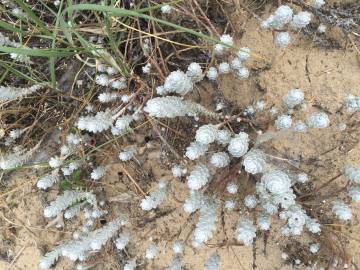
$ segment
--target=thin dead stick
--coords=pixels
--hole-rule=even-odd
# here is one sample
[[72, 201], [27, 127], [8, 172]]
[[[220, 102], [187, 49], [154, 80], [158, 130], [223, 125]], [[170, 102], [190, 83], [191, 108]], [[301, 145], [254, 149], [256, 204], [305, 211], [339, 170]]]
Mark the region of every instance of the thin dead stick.
[[220, 36], [218, 32], [204, 12], [197, 1], [198, 0], [193, 0], [193, 2], [196, 6], [197, 8], [200, 12], [203, 17], [207, 22], [209, 26], [215, 35]]
[[24, 245], [16, 255], [13, 259], [8, 267], [8, 270], [12, 269], [12, 267], [13, 265], [20, 256], [22, 252], [23, 252], [26, 247], [26, 245]]
[[259, 21], [262, 21], [260, 17], [250, 10], [248, 7], [241, 3], [241, 1], [237, 0], [235, 0], [233, 1], [235, 5], [240, 7], [250, 14]]
[[0, 194], [0, 198], [8, 195], [26, 186], [30, 184], [32, 184], [32, 182], [26, 182], [17, 187], [7, 192]]
[[123, 170], [124, 172], [127, 176], [134, 184], [139, 191], [140, 191], [145, 198], [146, 194], [147, 193], [145, 193], [134, 179], [125, 168], [123, 165]]
[[180, 155], [176, 152], [170, 144], [164, 139], [159, 130], [156, 126], [152, 121], [149, 116], [145, 115], [146, 117], [152, 125], [153, 129], [157, 134], [158, 136], [161, 140], [169, 149], [176, 157], [177, 159], [181, 159]]

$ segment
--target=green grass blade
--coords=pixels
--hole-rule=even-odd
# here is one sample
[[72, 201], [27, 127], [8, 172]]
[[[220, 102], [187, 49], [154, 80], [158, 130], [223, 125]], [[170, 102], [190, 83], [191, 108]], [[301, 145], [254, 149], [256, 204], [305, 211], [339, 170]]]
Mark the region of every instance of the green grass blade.
[[[61, 13], [63, 5], [63, 0], [61, 0], [59, 7], [58, 12], [56, 15], [55, 29], [54, 30], [52, 37], [52, 41], [51, 48], [54, 49], [55, 49], [56, 44], [56, 40], [58, 32], [58, 28], [60, 21]], [[52, 86], [54, 88], [56, 88], [56, 82], [55, 67], [55, 63], [56, 59], [55, 56], [51, 56], [49, 59], [49, 64], [50, 74]]]
[[183, 0], [177, 0], [173, 1], [166, 3], [154, 5], [151, 6], [146, 8], [139, 9], [133, 10], [140, 13], [144, 13], [149, 11], [159, 9], [164, 6], [169, 5], [174, 5], [178, 3], [185, 1]]
[[21, 72], [17, 70], [3, 61], [0, 61], [0, 66], [4, 68], [7, 72], [10, 72], [16, 75], [17, 76], [22, 78], [26, 80], [34, 83], [37, 84], [38, 82], [32, 78]]
[[110, 21], [108, 17], [106, 16], [106, 12], [105, 15], [105, 31], [108, 37], [110, 45], [111, 48], [116, 57], [117, 63], [118, 63], [121, 70], [121, 74], [124, 76], [128, 77], [129, 75], [129, 69], [125, 62], [124, 63], [124, 58], [122, 54], [120, 53], [118, 49], [118, 45], [115, 40], [111, 30]]
[[205, 40], [213, 42], [222, 44], [227, 47], [231, 47], [235, 48], [234, 46], [230, 46], [224, 43], [213, 37], [207, 35], [179, 25], [154, 17], [134, 11], [121, 8], [116, 8], [107, 6], [103, 6], [94, 4], [77, 4], [79, 5], [68, 6], [63, 12], [63, 13], [71, 11], [87, 10], [103, 12], [109, 12], [111, 16], [117, 16], [121, 17], [126, 16], [142, 18], [147, 20], [154, 21], [159, 23], [187, 33], [191, 34]]
[[47, 28], [46, 26], [36, 15], [24, 2], [23, 0], [15, 0], [15, 1], [19, 6], [30, 18], [35, 24], [41, 28], [43, 32], [44, 32], [48, 35], [51, 35], [51, 33]]
[[8, 23], [1, 20], [0, 21], [0, 28], [16, 33], [23, 34], [27, 33], [26, 32], [16, 27], [11, 24]]
[[45, 57], [62, 57], [71, 56], [77, 53], [75, 52], [69, 51], [65, 49], [42, 49], [22, 48], [16, 48], [10, 47], [0, 46], [0, 52], [9, 53], [16, 53], [20, 55], [34, 56]]

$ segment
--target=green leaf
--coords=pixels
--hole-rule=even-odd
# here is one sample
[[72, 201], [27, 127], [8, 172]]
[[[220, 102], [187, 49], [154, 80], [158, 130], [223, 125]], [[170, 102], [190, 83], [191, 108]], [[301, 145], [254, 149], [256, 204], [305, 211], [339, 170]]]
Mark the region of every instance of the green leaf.
[[36, 56], [43, 57], [60, 57], [71, 56], [73, 55], [77, 52], [73, 52], [66, 49], [42, 49], [22, 48], [16, 48], [4, 46], [0, 46], [0, 52], [11, 53], [16, 53], [20, 55]]
[[48, 35], [51, 35], [51, 33], [46, 26], [36, 15], [25, 3], [25, 1], [21, 0], [15, 0], [15, 1], [19, 6], [29, 17], [35, 24], [41, 28], [43, 32], [44, 32]]
[[0, 21], [0, 28], [13, 32], [21, 34], [27, 33], [26, 32], [16, 27], [11, 24], [8, 23], [1, 20]]
[[60, 182], [60, 186], [61, 190], [66, 191], [66, 190], [70, 190], [72, 189], [72, 185], [71, 182], [68, 181], [68, 180], [64, 180]]
[[36, 81], [36, 80], [21, 72], [4, 62], [2, 61], [0, 61], [0, 66], [1, 66], [9, 72], [10, 72], [24, 79], [32, 82], [36, 84], [40, 83]]
[[73, 5], [66, 8], [63, 12], [63, 14], [72, 11], [87, 10], [103, 12], [109, 12], [109, 15], [113, 16], [124, 17], [128, 16], [131, 17], [135, 17], [142, 18], [147, 20], [154, 21], [159, 23], [173, 28], [193, 35], [208, 41], [211, 41], [215, 43], [219, 43], [223, 45], [227, 47], [237, 48], [226, 44], [215, 38], [210, 36], [179, 25], [154, 17], [136, 11], [120, 8], [116, 8], [112, 7], [93, 4], [76, 4], [78, 5]]
[[70, 180], [75, 183], [79, 183], [81, 179], [81, 174], [82, 174], [81, 170], [77, 170], [73, 172], [70, 176]]

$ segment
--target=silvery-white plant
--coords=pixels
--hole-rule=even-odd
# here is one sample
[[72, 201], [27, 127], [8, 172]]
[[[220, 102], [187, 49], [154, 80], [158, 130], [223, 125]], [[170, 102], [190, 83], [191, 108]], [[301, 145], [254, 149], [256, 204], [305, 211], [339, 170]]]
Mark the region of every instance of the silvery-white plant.
[[220, 262], [220, 257], [217, 251], [216, 251], [210, 255], [210, 256], [206, 261], [204, 266], [204, 270], [218, 270], [220, 269], [220, 265], [221, 261]]
[[0, 101], [9, 101], [23, 98], [36, 92], [39, 90], [43, 89], [45, 86], [45, 84], [37, 84], [29, 87], [19, 88], [8, 86], [0, 86]]
[[330, 120], [327, 114], [323, 112], [314, 112], [305, 119], [306, 125], [312, 128], [325, 128], [329, 126], [330, 124]]
[[136, 266], [137, 266], [136, 261], [135, 259], [130, 259], [132, 260], [127, 261], [125, 265], [124, 266], [123, 270], [135, 270]]
[[[223, 147], [211, 152], [211, 156], [203, 159], [209, 161], [213, 168], [205, 163], [198, 162], [188, 176], [189, 195], [184, 204], [184, 211], [191, 214], [199, 209], [199, 218], [193, 237], [193, 247], [199, 247], [211, 238], [216, 228], [218, 200], [207, 195], [203, 188], [210, 183], [212, 176], [210, 170], [227, 167], [234, 160], [240, 160], [239, 164], [244, 165], [246, 173], [262, 175], [256, 185], [256, 194], [245, 196], [244, 205], [249, 209], [261, 210], [256, 218], [256, 227], [251, 219], [240, 217], [235, 233], [237, 240], [247, 245], [252, 244], [256, 236], [257, 226], [261, 230], [269, 230], [271, 226], [271, 216], [278, 215], [287, 223], [282, 229], [283, 235], [300, 235], [305, 227], [314, 234], [321, 231], [319, 222], [308, 215], [296, 201], [293, 185], [306, 183], [309, 179], [298, 174], [294, 179], [284, 171], [268, 166], [265, 152], [255, 148], [249, 151], [250, 145], [249, 135], [243, 131], [233, 135], [227, 130], [219, 129], [221, 125], [206, 123], [197, 129], [194, 141], [186, 149], [185, 157], [195, 161], [208, 153], [210, 147]], [[62, 255], [74, 260], [85, 260], [91, 251], [99, 250], [106, 241], [116, 234], [120, 227], [126, 222], [122, 219], [118, 219], [95, 231], [84, 230], [84, 235], [76, 234], [76, 239], [66, 242], [44, 256], [40, 264], [41, 268], [48, 268]], [[95, 196], [89, 192], [66, 191], [58, 196], [44, 211], [45, 217], [54, 217], [64, 213], [66, 220], [74, 217], [84, 208], [86, 227], [92, 227], [94, 219], [106, 213], [98, 208]], [[219, 115], [211, 112], [201, 105], [178, 96], [166, 96], [149, 99], [143, 109], [150, 117], [169, 118], [204, 115], [219, 119]], [[91, 115], [81, 116], [75, 125], [81, 130], [98, 133], [111, 129], [113, 135], [119, 135], [129, 130], [135, 116], [125, 115], [119, 118], [120, 114], [109, 109]], [[189, 65], [186, 73], [179, 70], [171, 72], [165, 79], [164, 84], [157, 87], [157, 94], [162, 95], [172, 94], [184, 96], [192, 91], [194, 84], [202, 80], [204, 76], [201, 66], [195, 62]], [[68, 135], [67, 144], [62, 146], [61, 153], [50, 158], [49, 165], [53, 170], [38, 181], [38, 187], [45, 189], [55, 184], [58, 180], [60, 170], [65, 175], [69, 175], [80, 166], [74, 162], [65, 165], [65, 160], [73, 151], [77, 138]], [[263, 28], [282, 30], [288, 24], [295, 29], [301, 29], [310, 23], [311, 15], [306, 12], [301, 12], [294, 16], [290, 6], [280, 6], [263, 24]], [[239, 79], [246, 79], [251, 72], [241, 64], [250, 57], [251, 51], [247, 48], [241, 48], [230, 64], [223, 62], [216, 68], [211, 66], [205, 75], [211, 80], [217, 80], [219, 74], [228, 74], [231, 68]], [[156, 208], [168, 197], [169, 183], [160, 181], [156, 189], [142, 200], [140, 206], [145, 212]], [[126, 81], [111, 77], [119, 72], [115, 68], [105, 66], [98, 70], [104, 73], [96, 76], [95, 80], [98, 85], [118, 89], [127, 88]], [[309, 127], [318, 128], [328, 127], [330, 121], [325, 113], [315, 113], [306, 119], [306, 123]], [[352, 215], [349, 206], [342, 201], [335, 201], [332, 205], [334, 214], [341, 220], [350, 220]], [[290, 91], [284, 99], [285, 106], [289, 109], [293, 109], [303, 101], [303, 94]], [[223, 55], [229, 48], [224, 45], [233, 46], [233, 37], [224, 34], [219, 38], [223, 44], [215, 44], [214, 51], [215, 55]], [[277, 129], [291, 128], [292, 122], [290, 115], [280, 115], [275, 123]], [[360, 184], [359, 169], [355, 167], [347, 167], [345, 173], [353, 184]], [[175, 254], [171, 269], [181, 269], [181, 254], [184, 248], [179, 244], [174, 250]], [[206, 270], [219, 269], [220, 259], [218, 253], [214, 253], [205, 264]], [[275, 36], [275, 41], [280, 48], [289, 44], [290, 37], [287, 32], [280, 32]], [[136, 146], [130, 146], [119, 154], [120, 160], [127, 161], [135, 156]], [[121, 96], [116, 92], [104, 92], [98, 96], [101, 103], [113, 101]], [[358, 97], [349, 96], [345, 103], [349, 112], [358, 110]], [[123, 232], [115, 242], [119, 250], [123, 249], [129, 241], [129, 235]], [[0, 168], [6, 169], [15, 167], [25, 162], [27, 158], [8, 164], [9, 155], [6, 160], [0, 162]], [[151, 244], [146, 251], [145, 257], [150, 260], [155, 258], [159, 249], [157, 245]], [[89, 175], [92, 179], [97, 180], [105, 174], [104, 167], [100, 166]], [[174, 176], [179, 177], [186, 175], [187, 167], [174, 166], [172, 171]], [[349, 188], [349, 196], [355, 200], [360, 196], [357, 185]], [[230, 182], [226, 187], [229, 194], [236, 194], [238, 189], [234, 182]], [[232, 200], [225, 200], [224, 207], [229, 210], [235, 209], [236, 202]], [[260, 102], [253, 106], [254, 112], [264, 110], [265, 104]], [[130, 260], [123, 269], [133, 269], [137, 266], [135, 260]], [[121, 99], [125, 104], [132, 99], [124, 94]], [[150, 64], [144, 67], [145, 74], [150, 72]], [[24, 151], [20, 154], [26, 156]]]
[[123, 250], [129, 242], [130, 240], [130, 233], [128, 232], [124, 232], [119, 235], [119, 236], [115, 241], [116, 248], [120, 250]]
[[256, 236], [256, 228], [251, 220], [246, 218], [241, 218], [238, 223], [237, 225], [235, 235], [236, 233], [236, 239], [240, 242], [244, 243], [246, 245], [250, 245], [252, 244], [254, 239]]
[[281, 5], [276, 9], [274, 13], [270, 15], [267, 19], [261, 22], [261, 27], [265, 29], [281, 31], [281, 32], [276, 33], [275, 37], [274, 42], [276, 46], [281, 48], [285, 47], [290, 44], [291, 39], [290, 34], [284, 31], [287, 27], [293, 30], [297, 30], [301, 29], [305, 27], [310, 23], [311, 19], [311, 13], [305, 11], [301, 11], [294, 16], [292, 8], [286, 5]]
[[159, 247], [155, 244], [150, 244], [148, 248], [147, 247], [145, 255], [146, 259], [150, 260], [154, 259], [157, 255], [159, 250]]
[[164, 181], [160, 181], [158, 185], [156, 190], [151, 192], [151, 193], [142, 200], [140, 205], [143, 210], [148, 211], [156, 208], [163, 202], [164, 202], [168, 195], [168, 184]]
[[360, 96], [358, 96], [350, 95], [346, 97], [345, 101], [345, 105], [347, 109], [347, 111], [351, 113], [355, 112], [360, 111]]
[[200, 214], [198, 222], [194, 231], [193, 237], [192, 244], [195, 248], [199, 248], [205, 242], [212, 238], [214, 232], [216, 227], [217, 216], [216, 212], [217, 208], [217, 202], [210, 198], [204, 197], [201, 203], [200, 210]]
[[102, 228], [92, 231], [87, 234], [79, 239], [75, 240], [70, 240], [65, 242], [61, 244], [52, 251], [44, 255], [41, 259], [39, 265], [41, 269], [47, 269], [51, 267], [57, 260], [61, 256], [66, 257], [73, 261], [81, 260], [80, 261], [85, 260], [91, 251], [96, 251], [100, 249], [119, 229], [127, 223], [127, 220], [121, 217], [110, 222]]
[[40, 142], [35, 146], [29, 150], [24, 149], [22, 146], [16, 146], [12, 148], [12, 151], [2, 155], [0, 155], [0, 169], [4, 170], [8, 170], [17, 168], [25, 163], [33, 156], [35, 152], [38, 148], [40, 146], [41, 142]]

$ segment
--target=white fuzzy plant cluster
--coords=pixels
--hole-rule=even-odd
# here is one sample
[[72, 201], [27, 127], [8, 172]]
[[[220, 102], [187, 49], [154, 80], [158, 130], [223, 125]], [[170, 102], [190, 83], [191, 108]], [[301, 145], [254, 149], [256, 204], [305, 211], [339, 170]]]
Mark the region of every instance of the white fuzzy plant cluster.
[[[105, 132], [109, 130], [113, 136], [123, 135], [131, 131], [131, 126], [133, 122], [139, 119], [139, 111], [127, 105], [132, 96], [118, 94], [118, 91], [126, 88], [127, 84], [126, 80], [118, 76], [118, 72], [112, 67], [100, 64], [96, 67], [100, 73], [96, 78], [96, 83], [104, 87], [104, 92], [97, 97], [104, 110], [96, 112], [93, 105], [86, 108], [87, 114], [80, 117], [74, 124], [83, 132], [83, 136], [71, 133], [66, 136], [65, 141], [61, 146], [58, 154], [51, 157], [48, 163], [52, 170], [40, 178], [36, 184], [39, 189], [47, 190], [57, 183], [63, 177], [68, 177], [85, 165], [87, 160], [76, 158], [88, 142], [89, 135], [85, 134], [87, 132], [91, 134]], [[86, 259], [89, 253], [100, 249], [108, 240], [114, 236], [118, 230], [126, 222], [122, 217], [101, 228], [94, 230], [96, 220], [108, 212], [101, 209], [93, 193], [70, 190], [58, 195], [44, 210], [44, 216], [48, 218], [55, 218], [55, 223], [61, 215], [67, 220], [79, 217], [83, 223], [73, 234], [73, 239], [60, 245], [53, 251], [45, 255], [40, 263], [40, 267], [45, 269], [54, 264], [59, 256], [65, 256], [74, 261], [82, 261]], [[119, 160], [126, 163], [137, 154], [137, 145], [131, 145], [123, 149], [119, 154]], [[107, 166], [96, 166], [90, 165], [94, 168], [89, 172], [89, 180], [98, 181], [107, 173]], [[118, 236], [115, 242], [118, 249], [124, 249], [131, 237], [126, 231]], [[118, 98], [122, 100], [120, 107], [113, 109], [111, 102]], [[127, 269], [133, 269], [137, 266], [135, 260], [130, 260], [127, 264]], [[5, 164], [4, 167], [14, 167], [14, 164]], [[149, 205], [154, 204], [150, 198]], [[117, 91], [111, 92], [109, 88]], [[23, 155], [24, 160], [28, 155]], [[21, 160], [18, 164], [25, 162]], [[64, 225], [58, 222], [59, 226]]]
[[[248, 69], [243, 64], [250, 56], [251, 52], [249, 48], [241, 48], [238, 52], [236, 56], [232, 59], [230, 63], [223, 61], [216, 67], [210, 67], [205, 74], [200, 64], [194, 62], [189, 65], [187, 71], [185, 72], [178, 70], [171, 72], [165, 79], [164, 84], [157, 87], [156, 90], [157, 94], [163, 97], [156, 97], [149, 100], [143, 110], [151, 116], [159, 118], [173, 118], [181, 116], [197, 116], [198, 114], [202, 114], [214, 117], [217, 117], [217, 115], [209, 111], [200, 105], [193, 102], [184, 100], [182, 97], [189, 93], [194, 89], [194, 85], [202, 80], [206, 77], [212, 81], [216, 81], [219, 74], [227, 74], [233, 71], [238, 79], [245, 79], [249, 77], [250, 73]], [[223, 57], [228, 49], [234, 45], [233, 38], [229, 35], [225, 34], [220, 37], [221, 43], [215, 45], [214, 52], [217, 57]]]
[[[0, 46], [12, 47], [14, 48], [25, 47], [27, 47], [22, 45], [22, 44], [15, 41], [11, 40], [7, 37], [0, 33]], [[30, 57], [24, 54], [20, 54], [13, 52], [11, 54], [10, 52], [10, 57], [17, 62], [25, 63], [26, 64], [30, 64], [31, 62]], [[13, 13], [15, 10], [18, 14], [22, 13], [21, 9], [17, 8], [19, 7], [14, 7], [13, 9]]]
[[302, 109], [303, 102], [305, 96], [303, 91], [299, 89], [292, 89], [282, 98], [284, 107], [287, 112], [286, 114], [278, 115], [275, 121], [275, 128], [279, 130], [288, 129], [292, 129], [297, 132], [305, 132], [309, 128], [313, 128], [320, 129], [327, 128], [330, 124], [330, 120], [328, 116], [325, 112], [314, 112], [310, 114], [303, 120], [299, 120], [294, 123], [292, 116], [295, 110], [299, 108]]
[[[346, 165], [344, 169], [344, 173], [345, 177], [350, 181], [349, 186], [347, 194], [354, 202], [360, 202], [360, 166], [351, 164], [348, 165]], [[332, 202], [332, 210], [336, 217], [340, 219], [340, 220], [347, 221], [352, 219], [352, 213], [350, 205], [346, 204], [343, 200], [339, 199], [336, 199], [336, 200]]]
[[[241, 162], [246, 172], [255, 175], [261, 180], [256, 184], [256, 193], [245, 196], [243, 203], [244, 207], [242, 212], [253, 211], [257, 212], [256, 222], [248, 215], [242, 214], [236, 227], [234, 237], [240, 242], [246, 245], [251, 245], [256, 237], [258, 231], [267, 231], [271, 229], [272, 219], [278, 217], [284, 224], [281, 231], [284, 236], [300, 236], [306, 231], [313, 234], [321, 234], [321, 226], [319, 221], [309, 215], [296, 200], [296, 194], [293, 189], [294, 185], [302, 185], [310, 181], [306, 173], [293, 174], [277, 167], [269, 161], [266, 153], [257, 148], [249, 149], [250, 139], [248, 134], [244, 132], [233, 134], [219, 125], [205, 124], [197, 128], [194, 141], [186, 148], [185, 157], [194, 162], [191, 170], [181, 165], [175, 165], [172, 169], [173, 176], [180, 178], [186, 176], [189, 189], [189, 195], [184, 204], [184, 209], [188, 214], [199, 211], [199, 218], [192, 237], [192, 246], [198, 248], [211, 239], [216, 229], [216, 224], [218, 220], [217, 211], [220, 205], [218, 199], [202, 192], [210, 184], [214, 174], [230, 165], [231, 161], [241, 158]], [[308, 128], [327, 128], [331, 123], [326, 113], [320, 112], [315, 112], [307, 116], [304, 121], [298, 121], [293, 126], [291, 114], [297, 109], [301, 108], [305, 97], [304, 92], [299, 89], [292, 89], [283, 98], [283, 105], [288, 114], [280, 115], [274, 124], [277, 129], [292, 129], [303, 132]], [[188, 104], [180, 97], [168, 96], [162, 98], [155, 98], [149, 101], [144, 110], [152, 116], [162, 118], [170, 118], [184, 116], [192, 116], [197, 113], [193, 106]], [[194, 72], [199, 69], [193, 63], [187, 74], [178, 71], [167, 78], [164, 85], [158, 89], [158, 94], [163, 95], [172, 93], [183, 96], [190, 92], [194, 82], [201, 81], [204, 76], [203, 72]], [[165, 199], [165, 190], [160, 186], [141, 202], [144, 210], [155, 208]], [[333, 210], [337, 218], [344, 220], [351, 218], [348, 213], [349, 208], [344, 202], [337, 201], [333, 202]], [[236, 182], [230, 182], [227, 187], [227, 191], [235, 197], [238, 189]], [[229, 211], [234, 210], [237, 204], [234, 200], [226, 200], [223, 207]], [[349, 194], [355, 200], [359, 198], [359, 190], [357, 186], [349, 190]], [[354, 98], [350, 97], [346, 102], [351, 110], [356, 107]], [[357, 171], [353, 168], [347, 171], [353, 173], [349, 179], [358, 179], [354, 175]], [[218, 269], [218, 263], [214, 262], [214, 266], [205, 269]], [[180, 265], [179, 258], [174, 258], [174, 265]], [[165, 102], [155, 105], [161, 99]], [[291, 15], [291, 20], [298, 20]], [[219, 47], [219, 52], [225, 48]], [[313, 246], [311, 253], [316, 249]], [[154, 203], [153, 207], [150, 203]]]
[[[111, 238], [114, 236], [121, 226], [125, 225], [126, 221], [124, 217], [118, 218], [101, 228], [94, 230], [95, 220], [108, 213], [106, 211], [101, 209], [94, 194], [90, 192], [84, 192], [69, 190], [58, 196], [44, 209], [44, 216], [47, 218], [55, 218], [55, 222], [62, 215], [67, 221], [74, 218], [82, 213], [83, 215], [82, 225], [73, 233], [73, 239], [62, 243], [52, 251], [47, 253], [40, 261], [40, 269], [47, 269], [54, 265], [60, 256], [68, 257], [71, 261], [84, 261], [91, 252], [100, 250], [103, 245]], [[122, 249], [126, 246], [130, 239], [130, 235], [126, 232], [122, 232], [115, 242], [118, 249]], [[95, 169], [97, 174], [103, 174], [103, 169], [99, 167]], [[58, 226], [62, 226], [62, 224], [58, 222]]]
[[80, 235], [76, 239], [67, 241], [61, 244], [52, 251], [46, 254], [40, 261], [39, 265], [40, 269], [49, 269], [57, 261], [60, 256], [66, 257], [73, 261], [84, 261], [89, 255], [92, 252], [100, 250], [103, 245], [112, 237], [116, 234], [119, 229], [127, 223], [126, 219], [121, 217], [114, 220], [110, 222], [102, 228]]
[[312, 14], [306, 11], [302, 11], [294, 15], [292, 8], [287, 5], [280, 5], [274, 13], [269, 16], [266, 20], [262, 21], [261, 26], [264, 29], [272, 30], [276, 30], [274, 41], [275, 46], [282, 48], [287, 47], [291, 41], [291, 37], [288, 30], [298, 31], [305, 27], [310, 23]]
[[66, 136], [65, 143], [60, 147], [60, 151], [59, 155], [55, 155], [49, 159], [49, 167], [52, 168], [52, 171], [44, 175], [39, 179], [36, 186], [40, 189], [46, 190], [51, 187], [58, 182], [61, 177], [61, 173], [65, 177], [70, 176], [74, 172], [80, 168], [83, 162], [79, 161], [68, 161], [68, 158], [78, 151], [81, 147], [83, 140], [80, 136], [76, 134], [71, 133]]
[[28, 87], [18, 88], [20, 87], [4, 86], [0, 86], [0, 102], [10, 101], [14, 100], [21, 99], [34, 93], [44, 88], [46, 86], [43, 84], [38, 84]]

